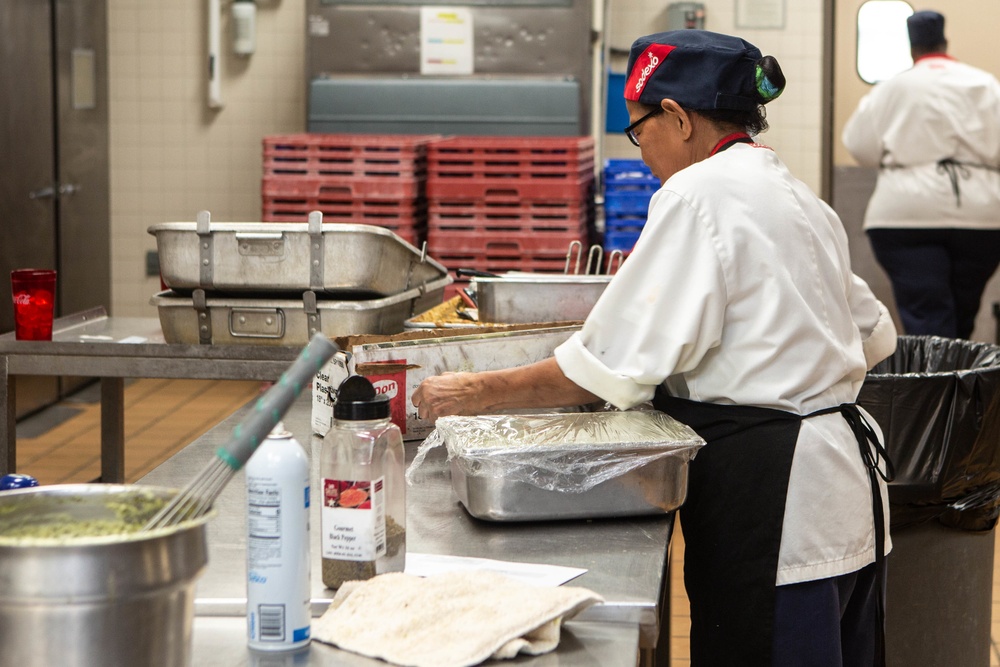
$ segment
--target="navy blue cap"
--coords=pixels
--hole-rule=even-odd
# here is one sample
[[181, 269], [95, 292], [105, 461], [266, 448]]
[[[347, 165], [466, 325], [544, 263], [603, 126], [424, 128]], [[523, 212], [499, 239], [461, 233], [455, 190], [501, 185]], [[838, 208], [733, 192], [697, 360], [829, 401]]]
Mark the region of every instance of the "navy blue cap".
[[944, 28], [945, 16], [935, 11], [925, 10], [916, 12], [907, 18], [907, 28], [910, 42], [912, 47], [925, 48], [934, 48], [945, 42]]
[[656, 107], [662, 99], [669, 98], [686, 108], [698, 110], [726, 109], [751, 111], [779, 95], [785, 81], [774, 87], [761, 72], [759, 64], [763, 56], [758, 48], [740, 38], [708, 31], [685, 29], [652, 34], [635, 40], [630, 51], [624, 95], [625, 99]]

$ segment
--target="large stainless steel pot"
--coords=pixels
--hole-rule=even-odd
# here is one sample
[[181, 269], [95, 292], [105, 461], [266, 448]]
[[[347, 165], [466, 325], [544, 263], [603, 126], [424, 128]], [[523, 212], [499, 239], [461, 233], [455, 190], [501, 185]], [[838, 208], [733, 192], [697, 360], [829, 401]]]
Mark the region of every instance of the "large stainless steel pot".
[[[0, 664], [22, 667], [113, 667], [184, 667], [190, 663], [195, 581], [207, 564], [205, 519], [158, 531], [101, 537], [47, 538], [0, 538]], [[116, 504], [127, 505], [130, 493], [147, 492], [163, 498], [173, 497], [175, 490], [142, 486], [83, 484], [46, 486], [0, 493], [0, 526], [11, 521], [44, 522], [58, 518], [84, 521], [116, 517]]]

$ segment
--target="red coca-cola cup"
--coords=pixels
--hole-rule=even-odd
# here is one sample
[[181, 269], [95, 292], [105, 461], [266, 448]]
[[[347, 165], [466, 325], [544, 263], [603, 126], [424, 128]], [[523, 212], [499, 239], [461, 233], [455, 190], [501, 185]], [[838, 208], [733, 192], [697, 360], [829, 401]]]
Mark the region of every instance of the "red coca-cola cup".
[[11, 282], [15, 320], [15, 337], [19, 340], [52, 340], [52, 334], [57, 271], [47, 269], [19, 269], [11, 272]]

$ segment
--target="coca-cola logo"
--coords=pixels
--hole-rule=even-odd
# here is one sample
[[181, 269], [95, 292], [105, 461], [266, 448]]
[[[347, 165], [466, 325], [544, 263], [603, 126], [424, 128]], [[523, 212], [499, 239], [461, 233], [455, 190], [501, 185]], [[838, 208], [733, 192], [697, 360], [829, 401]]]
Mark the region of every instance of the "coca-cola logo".
[[389, 379], [385, 380], [379, 380], [373, 383], [373, 386], [377, 395], [383, 395], [387, 396], [391, 399], [396, 397], [398, 393], [398, 383], [394, 380]]
[[29, 305], [31, 302], [31, 298], [29, 294], [25, 292], [26, 293], [20, 293], [13, 296], [13, 303], [16, 305]]

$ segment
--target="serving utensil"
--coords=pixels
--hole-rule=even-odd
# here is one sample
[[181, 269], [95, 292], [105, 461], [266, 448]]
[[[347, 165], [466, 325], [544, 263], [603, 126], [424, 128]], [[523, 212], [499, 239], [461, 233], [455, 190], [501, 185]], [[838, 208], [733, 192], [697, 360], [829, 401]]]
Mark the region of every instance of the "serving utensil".
[[275, 384], [258, 400], [250, 414], [235, 427], [227, 443], [216, 451], [213, 460], [170, 502], [143, 527], [143, 531], [171, 526], [200, 517], [207, 513], [234, 473], [241, 469], [259, 445], [282, 418], [301, 391], [339, 348], [322, 333], [316, 333], [298, 357]]

